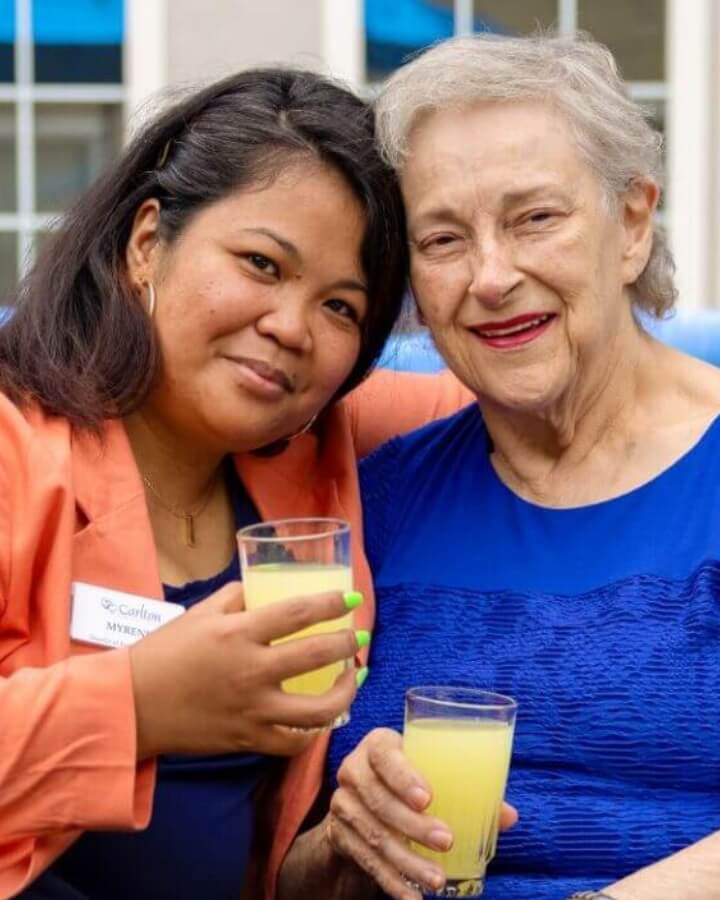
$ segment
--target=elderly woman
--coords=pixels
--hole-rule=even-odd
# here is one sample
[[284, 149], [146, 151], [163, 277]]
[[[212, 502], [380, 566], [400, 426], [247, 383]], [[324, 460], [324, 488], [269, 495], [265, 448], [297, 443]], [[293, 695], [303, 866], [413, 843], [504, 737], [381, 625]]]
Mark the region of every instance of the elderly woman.
[[[365, 378], [399, 311], [407, 274], [402, 205], [395, 177], [379, 157], [369, 107], [347, 91], [312, 73], [271, 69], [240, 73], [189, 96], [148, 124], [114, 166], [69, 213], [18, 293], [13, 317], [0, 336], [0, 896], [90, 898], [229, 898], [262, 896], [261, 869], [249, 876], [256, 807], [275, 821], [273, 858], [281, 858], [294, 828], [312, 804], [327, 739], [313, 731], [349, 706], [357, 685], [351, 670], [319, 698], [290, 696], [280, 688], [284, 677], [355, 655], [372, 624], [372, 593], [362, 547], [355, 451], [459, 403], [459, 388], [389, 388], [370, 384], [351, 403], [340, 399]], [[239, 525], [290, 515], [342, 516], [353, 521], [355, 582], [366, 594], [357, 612], [358, 636], [348, 631], [271, 647], [270, 640], [359, 605], [360, 595], [324, 595], [244, 613], [234, 534]], [[281, 772], [271, 756], [293, 756], [274, 804], [258, 791]]]
[[668, 313], [674, 302], [671, 258], [653, 219], [659, 199], [660, 141], [625, 91], [609, 52], [591, 41], [544, 37], [512, 39], [484, 35], [441, 44], [399, 71], [380, 96], [378, 113], [383, 151], [399, 173], [407, 212], [413, 290], [422, 314], [448, 364], [478, 401], [450, 418], [390, 443], [365, 462], [363, 473], [366, 538], [379, 607], [370, 676], [348, 727], [334, 735], [330, 766], [339, 783], [326, 821], [300, 838], [282, 870], [283, 900], [293, 896], [293, 878], [307, 889], [324, 865], [325, 897], [373, 897], [376, 891], [341, 860], [349, 856], [395, 900], [419, 897], [402, 877], [437, 891], [444, 882], [443, 870], [410, 851], [406, 837], [440, 851], [453, 841], [446, 827], [423, 812], [430, 798], [428, 786], [401, 754], [403, 691], [416, 684], [461, 684], [511, 693], [520, 703], [509, 797], [520, 810], [520, 824], [503, 838], [485, 890], [488, 900], [555, 900], [572, 895], [632, 900], [710, 900], [720, 897], [720, 523], [720, 372], [654, 341], [642, 328], [642, 317]]

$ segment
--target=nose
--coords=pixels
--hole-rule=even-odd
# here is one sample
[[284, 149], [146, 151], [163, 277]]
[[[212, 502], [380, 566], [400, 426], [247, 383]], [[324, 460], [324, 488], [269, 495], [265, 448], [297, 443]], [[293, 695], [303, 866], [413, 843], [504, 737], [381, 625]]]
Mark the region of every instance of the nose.
[[256, 324], [256, 328], [260, 334], [273, 340], [285, 348], [297, 352], [304, 352], [310, 349], [312, 342], [310, 323], [310, 306], [298, 291], [293, 292], [282, 291], [276, 297], [272, 307], [264, 312], [259, 318]]
[[499, 308], [523, 278], [516, 266], [510, 249], [500, 238], [486, 236], [476, 240], [470, 255], [471, 279], [467, 292], [475, 297], [487, 308]]

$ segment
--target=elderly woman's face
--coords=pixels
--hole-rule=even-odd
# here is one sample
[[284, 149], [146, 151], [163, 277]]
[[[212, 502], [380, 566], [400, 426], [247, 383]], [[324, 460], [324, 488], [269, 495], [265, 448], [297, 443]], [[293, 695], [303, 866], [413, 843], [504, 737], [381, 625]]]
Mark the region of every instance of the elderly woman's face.
[[636, 280], [643, 264], [638, 255], [638, 224], [632, 211], [610, 214], [600, 183], [578, 153], [565, 120], [541, 104], [487, 104], [470, 110], [439, 112], [420, 122], [411, 137], [410, 155], [402, 176], [411, 246], [412, 284], [420, 309], [450, 367], [480, 398], [507, 408], [538, 411], [563, 398], [604, 354], [611, 339], [630, 322], [631, 312], [626, 286]]
[[254, 449], [288, 435], [305, 425], [332, 397], [352, 371], [358, 356], [367, 300], [360, 253], [365, 226], [365, 212], [341, 176], [321, 164], [294, 164], [271, 183], [240, 190], [199, 211], [169, 247], [159, 240], [151, 203], [139, 213], [128, 249], [129, 267], [135, 284], [150, 278], [158, 289], [155, 322], [163, 357], [163, 377], [144, 410], [170, 432], [226, 452]]

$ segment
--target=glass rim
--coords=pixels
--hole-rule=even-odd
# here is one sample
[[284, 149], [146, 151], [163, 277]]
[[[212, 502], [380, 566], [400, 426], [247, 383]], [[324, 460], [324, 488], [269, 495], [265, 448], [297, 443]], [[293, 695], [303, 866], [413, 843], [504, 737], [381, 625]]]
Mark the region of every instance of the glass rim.
[[[513, 697], [488, 690], [448, 685], [423, 685], [410, 688], [405, 692], [405, 701], [416, 700], [435, 705], [439, 708], [452, 708], [486, 710], [517, 710], [519, 704]], [[433, 695], [440, 692], [460, 695], [457, 700], [449, 696], [442, 697]], [[479, 702], [481, 697], [485, 698], [485, 702]]]
[[[237, 541], [251, 540], [255, 543], [286, 543], [316, 540], [335, 536], [339, 534], [350, 534], [351, 524], [346, 520], [334, 517], [291, 517], [282, 519], [267, 520], [243, 527], [236, 532]], [[325, 526], [325, 530], [312, 532], [304, 534], [294, 534], [283, 536], [277, 534], [269, 536], [255, 535], [251, 533], [257, 529], [286, 525], [290, 523], [300, 525], [320, 524]]]

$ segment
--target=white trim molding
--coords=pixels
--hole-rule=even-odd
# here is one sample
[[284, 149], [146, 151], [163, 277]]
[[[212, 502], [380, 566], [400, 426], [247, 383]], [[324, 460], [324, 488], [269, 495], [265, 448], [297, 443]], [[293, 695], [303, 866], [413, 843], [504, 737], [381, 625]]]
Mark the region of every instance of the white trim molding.
[[711, 127], [713, 96], [713, 8], [716, 0], [668, 0], [667, 15], [668, 107], [666, 125], [668, 148], [667, 157], [668, 186], [667, 203], [671, 245], [677, 266], [676, 280], [679, 291], [679, 307], [684, 310], [698, 309], [712, 304], [711, 288], [713, 172]]
[[322, 17], [323, 26], [322, 45], [323, 59], [328, 74], [343, 80], [356, 89], [361, 89], [366, 81], [364, 0], [323, 0]]
[[125, 0], [125, 18], [124, 77], [126, 96], [125, 118], [127, 130], [131, 131], [136, 120], [142, 119], [143, 110], [151, 99], [168, 86], [168, 11], [167, 0]]

